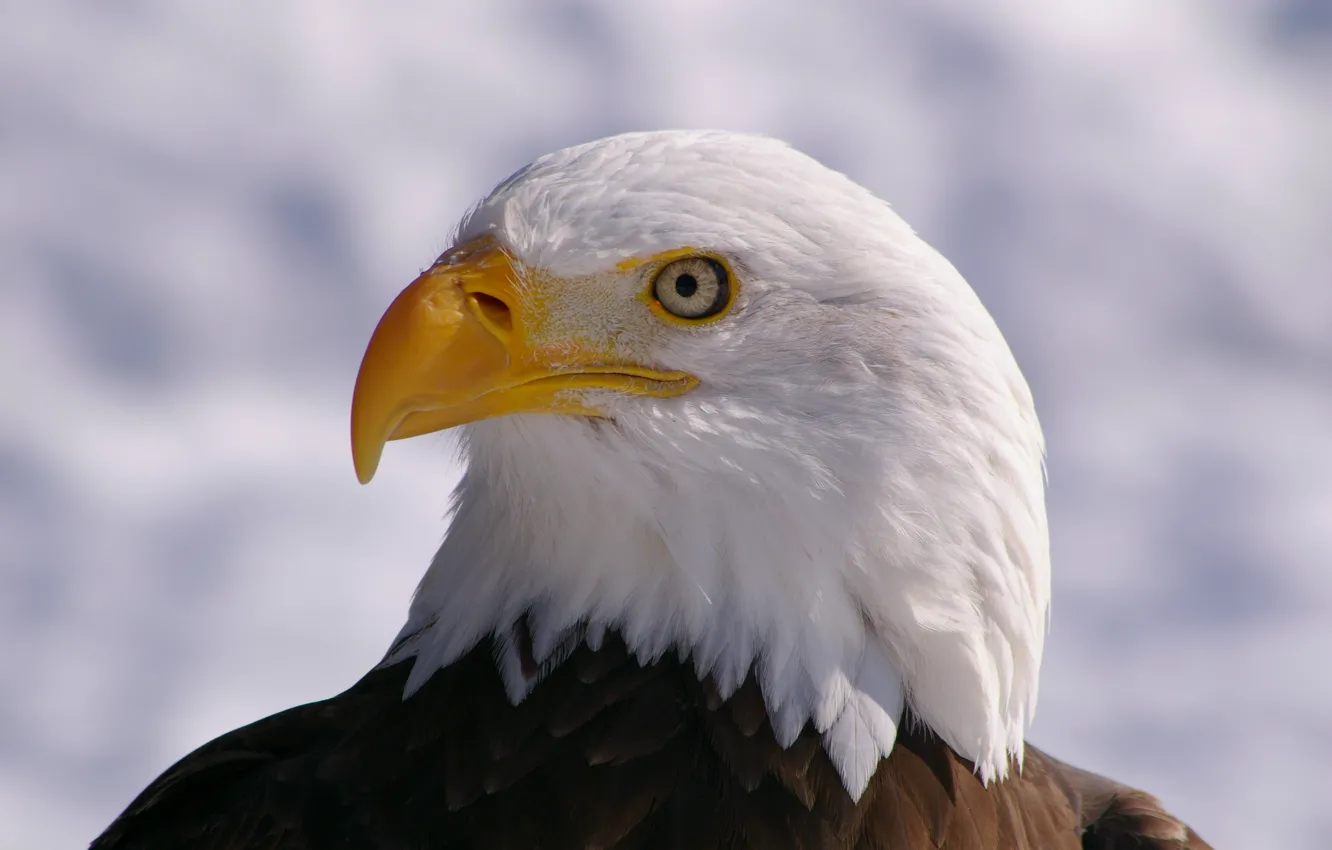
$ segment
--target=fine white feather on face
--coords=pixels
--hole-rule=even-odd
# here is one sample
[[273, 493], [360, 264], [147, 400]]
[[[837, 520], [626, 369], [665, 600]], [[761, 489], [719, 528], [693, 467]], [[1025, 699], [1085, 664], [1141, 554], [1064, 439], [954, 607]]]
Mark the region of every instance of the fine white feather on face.
[[[467, 470], [458, 489], [453, 524], [413, 602], [409, 619], [385, 663], [416, 656], [409, 691], [490, 633], [503, 637], [526, 612], [539, 662], [584, 628], [617, 628], [644, 661], [676, 649], [729, 693], [754, 669], [779, 739], [788, 745], [806, 722], [814, 722], [851, 795], [859, 797], [879, 760], [890, 752], [905, 704], [988, 779], [1006, 776], [1034, 707], [1050, 591], [1041, 434], [1028, 389], [997, 327], [961, 276], [881, 201], [845, 177], [771, 139], [716, 132], [655, 132], [612, 137], [545, 156], [504, 182], [462, 221], [457, 245], [491, 241], [511, 260], [515, 284], [505, 297], [541, 305], [518, 317], [533, 327], [524, 344], [558, 347], [562, 338], [613, 363], [696, 380], [678, 393], [580, 387], [572, 407], [600, 415], [502, 415], [461, 425]], [[500, 664], [513, 700], [521, 699], [532, 685], [514, 664]], [[663, 285], [657, 276], [671, 267], [693, 279]]]

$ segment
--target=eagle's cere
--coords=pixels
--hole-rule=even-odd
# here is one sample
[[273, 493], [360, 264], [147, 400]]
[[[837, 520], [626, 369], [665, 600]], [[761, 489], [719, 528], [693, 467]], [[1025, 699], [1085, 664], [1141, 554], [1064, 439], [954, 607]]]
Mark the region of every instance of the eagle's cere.
[[[197, 811], [197, 836], [241, 835], [196, 846], [938, 847], [1116, 847], [1205, 847], [1146, 795], [1057, 763], [1022, 740], [1035, 705], [1051, 592], [1041, 433], [1028, 387], [993, 320], [958, 273], [883, 202], [847, 178], [771, 139], [717, 132], [656, 132], [621, 135], [547, 155], [507, 179], [463, 219], [452, 246], [390, 305], [368, 345], [352, 403], [352, 448], [358, 478], [371, 480], [386, 442], [457, 426], [466, 463], [449, 532], [415, 595], [407, 621], [379, 668], [345, 694], [271, 728], [281, 715], [215, 742], [176, 766], [262, 748], [263, 756], [225, 768], [208, 784], [220, 810], [170, 800], [170, 785], [200, 789], [170, 772], [108, 830], [98, 846], [129, 846]], [[331, 805], [309, 803], [346, 773], [360, 790], [335, 787]], [[496, 818], [497, 809], [522, 805], [529, 825]], [[294, 804], [271, 789], [305, 781]]]

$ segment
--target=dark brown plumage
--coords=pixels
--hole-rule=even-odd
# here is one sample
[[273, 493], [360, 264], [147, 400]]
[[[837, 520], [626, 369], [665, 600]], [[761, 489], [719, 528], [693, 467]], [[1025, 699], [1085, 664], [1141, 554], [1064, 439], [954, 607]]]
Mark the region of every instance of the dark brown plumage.
[[891, 756], [883, 762], [858, 803], [848, 797], [811, 726], [786, 751], [776, 746], [753, 677], [726, 702], [673, 654], [645, 667], [635, 662], [619, 639], [609, 635], [598, 652], [581, 645], [517, 706], [510, 705], [496, 671], [491, 640], [436, 674], [410, 699], [401, 698], [411, 662], [372, 671], [349, 690], [331, 699], [291, 709], [222, 736], [186, 757], [161, 776], [92, 844], [93, 850], [151, 850], [155, 848], [324, 850], [581, 848], [722, 848], [912, 850], [916, 848], [1086, 850], [1205, 850], [1208, 846], [1149, 795], [1063, 764], [1030, 746], [1021, 775], [985, 788], [951, 748], [907, 718]]

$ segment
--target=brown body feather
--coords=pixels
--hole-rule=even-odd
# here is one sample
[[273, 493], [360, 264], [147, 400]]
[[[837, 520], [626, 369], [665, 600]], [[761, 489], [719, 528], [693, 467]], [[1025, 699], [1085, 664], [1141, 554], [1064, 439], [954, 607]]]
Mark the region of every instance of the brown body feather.
[[373, 671], [340, 696], [288, 710], [220, 737], [181, 760], [150, 785], [92, 845], [93, 850], [248, 850], [252, 848], [380, 850], [651, 848], [805, 848], [1004, 850], [1205, 849], [1207, 845], [1148, 795], [1062, 763], [1029, 746], [1022, 772], [986, 788], [948, 746], [907, 718], [891, 756], [882, 763], [859, 802], [851, 801], [810, 726], [785, 751], [776, 745], [753, 678], [726, 702], [674, 655], [641, 667], [612, 635], [596, 653], [582, 645], [516, 706], [509, 704], [498, 676], [490, 640], [435, 675], [410, 699], [401, 698], [411, 662]]

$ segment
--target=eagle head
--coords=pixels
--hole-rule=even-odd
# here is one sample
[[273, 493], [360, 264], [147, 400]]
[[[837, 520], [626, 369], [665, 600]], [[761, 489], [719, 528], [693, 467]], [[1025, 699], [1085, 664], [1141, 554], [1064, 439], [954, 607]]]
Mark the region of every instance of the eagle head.
[[[450, 530], [415, 596], [408, 622], [386, 662], [416, 657], [408, 692], [490, 634], [505, 639], [521, 619], [538, 662], [554, 664], [573, 640], [595, 643], [612, 628], [644, 663], [673, 650], [726, 695], [754, 675], [779, 743], [788, 745], [813, 722], [848, 791], [856, 797], [893, 744], [907, 706], [988, 779], [1006, 775], [1034, 706], [1050, 592], [1041, 433], [1027, 385], [993, 320], [958, 272], [869, 191], [778, 141], [742, 134], [690, 131], [623, 134], [546, 155], [509, 177], [464, 217], [451, 247], [392, 303], [371, 339], [357, 382], [352, 415], [352, 453], [362, 482], [374, 476], [385, 441], [457, 427], [465, 463]], [[513, 701], [522, 700], [540, 678], [501, 657], [498, 663]]]

